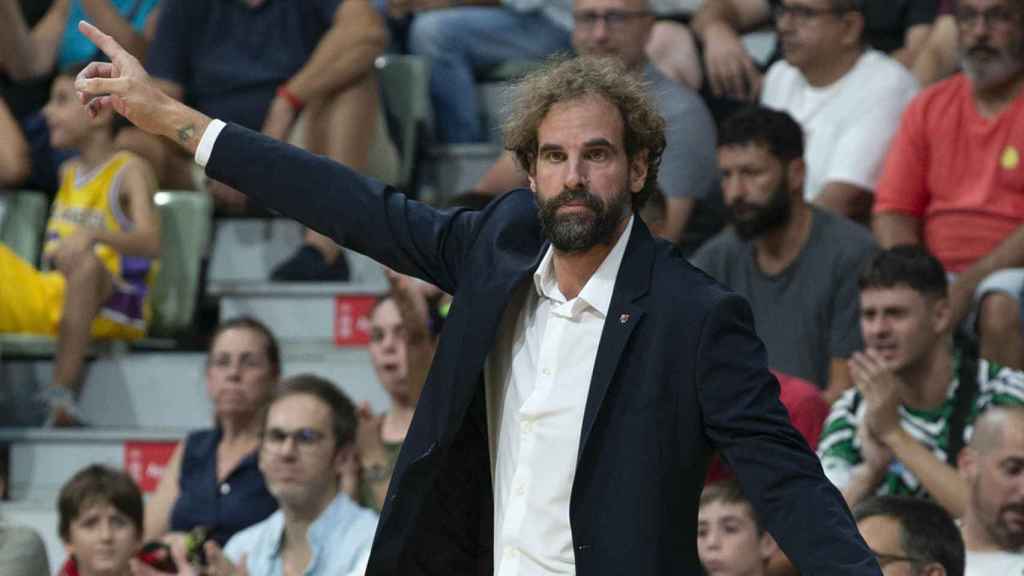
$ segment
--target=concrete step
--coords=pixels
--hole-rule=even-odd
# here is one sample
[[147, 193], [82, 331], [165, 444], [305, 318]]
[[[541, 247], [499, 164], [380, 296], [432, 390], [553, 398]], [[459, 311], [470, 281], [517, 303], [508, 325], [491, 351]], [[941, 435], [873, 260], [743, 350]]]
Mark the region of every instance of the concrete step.
[[[53, 430], [0, 428], [0, 443], [9, 445], [9, 494], [12, 501], [48, 502], [53, 501], [64, 483], [77, 471], [91, 464], [99, 463], [130, 471], [143, 487], [152, 490], [158, 482], [171, 449], [188, 433], [187, 429], [103, 429]], [[163, 456], [153, 465], [146, 466], [142, 464], [143, 455], [136, 451], [154, 451], [160, 451]]]
[[[210, 425], [212, 410], [205, 388], [205, 353], [131, 352], [101, 356], [88, 364], [80, 405], [84, 416], [94, 427], [191, 429]], [[312, 372], [335, 381], [356, 401], [367, 401], [377, 410], [383, 410], [388, 404], [387, 396], [378, 383], [366, 350], [362, 347], [339, 348], [330, 343], [308, 344], [282, 342], [283, 375]], [[45, 416], [35, 399], [40, 389], [51, 380], [53, 360], [38, 359], [0, 363], [0, 426], [36, 426]]]
[[462, 193], [473, 189], [479, 180], [502, 154], [502, 146], [492, 143], [484, 144], [465, 144], [437, 146], [427, 152], [428, 161], [424, 169], [424, 178], [422, 193], [424, 198], [436, 205], [444, 205], [447, 200]]
[[368, 315], [376, 299], [387, 291], [387, 283], [382, 282], [365, 284], [345, 283], [297, 283], [293, 284], [248, 282], [229, 285], [222, 283], [215, 288], [219, 297], [221, 319], [248, 316], [256, 318], [272, 328], [282, 342], [309, 344], [336, 344], [342, 346], [362, 346], [369, 340]]
[[[302, 242], [304, 229], [301, 224], [286, 218], [225, 218], [217, 220], [208, 273], [208, 293], [217, 296], [219, 288], [247, 282], [267, 282], [273, 268], [293, 254]], [[384, 282], [383, 267], [356, 252], [346, 251], [351, 274], [351, 281], [357, 283]]]

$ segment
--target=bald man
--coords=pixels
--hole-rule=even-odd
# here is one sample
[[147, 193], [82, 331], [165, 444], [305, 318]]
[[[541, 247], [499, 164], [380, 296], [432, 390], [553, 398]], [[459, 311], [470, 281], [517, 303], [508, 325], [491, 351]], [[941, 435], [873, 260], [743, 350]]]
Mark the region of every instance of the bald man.
[[986, 411], [978, 421], [969, 445], [961, 452], [958, 462], [960, 473], [969, 486], [968, 504], [962, 520], [962, 530], [967, 552], [966, 576], [976, 576], [996, 574], [1024, 574], [1024, 407], [995, 407]]

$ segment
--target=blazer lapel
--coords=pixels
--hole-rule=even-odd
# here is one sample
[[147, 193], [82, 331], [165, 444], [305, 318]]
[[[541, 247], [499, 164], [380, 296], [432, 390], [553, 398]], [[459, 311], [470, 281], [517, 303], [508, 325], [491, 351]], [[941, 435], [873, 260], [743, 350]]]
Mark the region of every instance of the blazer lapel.
[[584, 412], [578, 458], [582, 455], [602, 403], [614, 375], [624, 349], [636, 327], [645, 315], [645, 309], [635, 302], [648, 292], [655, 249], [654, 241], [645, 225], [637, 217], [616, 280], [615, 286], [602, 332]]

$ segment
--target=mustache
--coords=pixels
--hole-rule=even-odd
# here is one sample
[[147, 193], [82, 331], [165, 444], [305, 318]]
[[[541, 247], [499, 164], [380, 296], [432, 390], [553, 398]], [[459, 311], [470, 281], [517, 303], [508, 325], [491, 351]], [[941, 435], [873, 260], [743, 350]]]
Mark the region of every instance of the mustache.
[[1019, 514], [1024, 515], [1024, 501], [1004, 505], [1000, 510], [1001, 515], [1007, 512], [1011, 512]]
[[1000, 55], [1000, 52], [988, 44], [978, 44], [967, 49], [966, 53], [968, 57], [985, 56], [996, 56]]
[[557, 196], [546, 203], [546, 209], [553, 211], [561, 207], [573, 203], [582, 203], [598, 213], [604, 209], [604, 204], [600, 198], [590, 192], [586, 186], [580, 186], [575, 188], [566, 188]]

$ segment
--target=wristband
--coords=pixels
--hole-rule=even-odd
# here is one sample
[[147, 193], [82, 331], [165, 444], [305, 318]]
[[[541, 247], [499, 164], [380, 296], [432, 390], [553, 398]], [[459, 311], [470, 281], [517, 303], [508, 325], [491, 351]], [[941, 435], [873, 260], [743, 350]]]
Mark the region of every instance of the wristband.
[[276, 94], [279, 97], [283, 98], [296, 113], [300, 112], [304, 107], [305, 103], [297, 96], [293, 93], [284, 85], [280, 85], [277, 89]]

